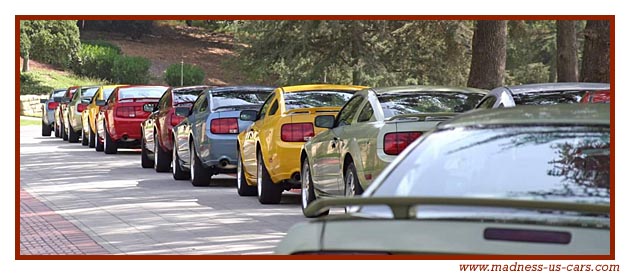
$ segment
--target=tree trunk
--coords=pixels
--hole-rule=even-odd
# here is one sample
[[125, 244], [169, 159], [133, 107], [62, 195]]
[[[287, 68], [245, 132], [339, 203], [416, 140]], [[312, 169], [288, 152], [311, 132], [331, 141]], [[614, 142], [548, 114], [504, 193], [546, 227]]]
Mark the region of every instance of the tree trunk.
[[584, 32], [585, 38], [580, 81], [587, 82], [597, 82], [610, 83], [610, 22], [605, 20], [588, 20]]
[[22, 72], [28, 72], [29, 70], [29, 56], [27, 53], [25, 56], [24, 54], [23, 61]]
[[472, 87], [486, 89], [491, 89], [503, 85], [503, 80], [505, 71], [506, 59], [507, 31], [507, 21], [503, 20], [499, 21], [485, 21], [476, 21], [476, 27], [473, 36], [473, 42], [471, 67], [467, 86]]
[[578, 80], [577, 42], [576, 27], [576, 21], [566, 20], [556, 20], [557, 36], [557, 55], [556, 59], [557, 75], [558, 82], [577, 82]]

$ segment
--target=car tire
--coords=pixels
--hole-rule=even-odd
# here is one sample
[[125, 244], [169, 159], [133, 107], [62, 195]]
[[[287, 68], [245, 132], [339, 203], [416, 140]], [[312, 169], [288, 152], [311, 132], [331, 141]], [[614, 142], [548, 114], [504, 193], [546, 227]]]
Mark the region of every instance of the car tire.
[[346, 170], [344, 174], [344, 193], [345, 197], [349, 197], [361, 195], [364, 192], [360, 184], [357, 173], [356, 168], [353, 162], [350, 162], [347, 166]]
[[162, 149], [161, 145], [160, 147], [158, 136], [157, 136], [154, 131], [154, 169], [158, 172], [169, 172], [171, 163], [172, 161], [171, 159], [172, 155]]
[[172, 161], [172, 170], [173, 178], [176, 180], [186, 180], [190, 179], [191, 176], [189, 171], [184, 171], [181, 165], [181, 161], [177, 153], [177, 147], [174, 142]]
[[42, 124], [42, 136], [51, 136], [52, 128], [51, 126], [46, 124], [42, 118], [41, 126]]
[[197, 155], [192, 138], [190, 141], [190, 162], [191, 172], [190, 170], [191, 177], [191, 181], [192, 185], [197, 187], [208, 186], [210, 183], [211, 177], [211, 173], [209, 173], [208, 169], [204, 167]]
[[146, 143], [144, 135], [144, 133], [141, 129], [142, 136], [141, 137], [141, 167], [144, 168], [153, 168], [153, 161], [150, 160], [148, 155], [148, 151], [146, 147]]
[[256, 196], [257, 194], [257, 187], [248, 185], [247, 181], [245, 177], [245, 173], [243, 168], [242, 165], [242, 158], [240, 154], [240, 151], [237, 151], [237, 157], [238, 155], [237, 164], [237, 190], [239, 195], [242, 196]]
[[279, 204], [283, 190], [279, 184], [274, 184], [263, 161], [262, 153], [258, 149], [257, 156], [257, 183], [258, 199], [261, 204]]
[[87, 136], [85, 132], [86, 131], [81, 130], [81, 142], [82, 146], [88, 146], [89, 144], [88, 134]]
[[68, 134], [66, 130], [65, 126], [62, 122], [61, 124], [61, 136], [64, 141], [68, 141]]
[[305, 210], [312, 202], [316, 200], [313, 182], [312, 181], [311, 173], [308, 158], [305, 158], [301, 170], [301, 178], [302, 183], [301, 190], [301, 205], [304, 216], [311, 218], [327, 215], [329, 214], [329, 209], [316, 215], [307, 215]]
[[95, 145], [96, 135], [92, 129], [92, 128], [88, 126], [89, 135], [88, 140], [88, 147], [91, 148], [95, 148]]
[[103, 129], [104, 127], [104, 143], [103, 141], [104, 149], [104, 153], [107, 154], [116, 154], [117, 152], [117, 144], [113, 141], [108, 132], [104, 121]]
[[76, 132], [74, 130], [71, 124], [69, 125], [68, 126], [68, 132], [69, 130], [68, 138], [68, 142], [71, 143], [75, 143], [79, 142], [79, 134]]
[[55, 138], [59, 138], [61, 137], [59, 127], [55, 122], [54, 127], [54, 134]]

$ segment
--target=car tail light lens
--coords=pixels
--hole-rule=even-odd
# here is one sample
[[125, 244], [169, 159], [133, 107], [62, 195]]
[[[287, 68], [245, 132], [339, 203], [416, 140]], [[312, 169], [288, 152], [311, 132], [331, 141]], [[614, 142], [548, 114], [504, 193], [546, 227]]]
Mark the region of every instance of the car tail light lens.
[[215, 119], [211, 120], [211, 133], [216, 134], [238, 134], [238, 122], [237, 118], [217, 118], [219, 119]]
[[307, 141], [314, 136], [314, 128], [312, 123], [291, 123], [289, 124], [284, 124], [281, 128], [281, 137], [282, 141], [289, 142], [302, 142]]
[[59, 104], [60, 103], [56, 102], [52, 101], [54, 102], [48, 102], [47, 107], [49, 110], [56, 109]]
[[82, 112], [86, 109], [87, 105], [88, 104], [84, 104], [82, 103], [77, 105], [77, 110], [78, 112]]
[[171, 125], [174, 126], [178, 125], [184, 118], [183, 118], [179, 116], [178, 116], [173, 112], [170, 117], [171, 121]]
[[115, 113], [117, 117], [131, 118], [142, 117], [147, 117], [148, 113], [142, 110], [142, 106], [120, 106], [115, 108]]
[[401, 152], [411, 143], [416, 139], [421, 136], [422, 132], [398, 132], [396, 133], [389, 133], [384, 136], [384, 152], [389, 155], [397, 155]]

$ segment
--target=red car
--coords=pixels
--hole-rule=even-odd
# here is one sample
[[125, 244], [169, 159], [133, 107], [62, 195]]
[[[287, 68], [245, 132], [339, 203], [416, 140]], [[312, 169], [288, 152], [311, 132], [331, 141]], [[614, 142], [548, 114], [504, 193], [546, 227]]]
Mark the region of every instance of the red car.
[[181, 122], [185, 118], [175, 115], [175, 107], [186, 107], [191, 108], [200, 93], [209, 88], [209, 86], [190, 86], [192, 87], [171, 88], [162, 96], [153, 112], [141, 125], [142, 136], [141, 137], [141, 166], [144, 168], [154, 168], [158, 172], [168, 172], [170, 168], [173, 148], [173, 139], [172, 128]]
[[54, 116], [55, 122], [55, 132], [60, 132], [60, 136], [64, 140], [68, 140], [68, 134], [65, 130], [64, 112], [66, 107], [70, 101], [75, 92], [80, 86], [72, 86], [67, 88], [66, 92], [65, 92], [55, 110]]
[[99, 100], [95, 103], [102, 107], [96, 119], [97, 137], [97, 147], [102, 146], [106, 154], [116, 154], [119, 148], [140, 148], [141, 130], [140, 125], [152, 112], [160, 98], [169, 87], [167, 86], [139, 86], [125, 86], [117, 87], [111, 94], [107, 100]]
[[592, 91], [586, 92], [580, 101], [582, 103], [610, 103], [610, 90], [601, 90], [599, 91]]

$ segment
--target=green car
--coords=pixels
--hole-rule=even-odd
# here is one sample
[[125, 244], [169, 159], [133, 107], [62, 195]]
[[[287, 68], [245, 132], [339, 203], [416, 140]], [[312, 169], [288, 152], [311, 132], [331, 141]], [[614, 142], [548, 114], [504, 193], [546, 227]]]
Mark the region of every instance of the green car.
[[314, 202], [305, 210], [307, 215], [317, 215], [333, 207], [351, 206], [349, 214], [326, 217], [293, 226], [276, 249], [277, 254], [323, 254], [336, 253], [363, 254], [483, 254], [536, 255], [610, 255], [610, 104], [559, 104], [542, 106], [522, 106], [513, 108], [472, 111], [440, 124], [431, 132], [419, 138], [393, 162], [382, 173], [364, 193], [362, 197], [321, 199]]
[[344, 106], [337, 116], [331, 115], [321, 115], [315, 118], [315, 126], [330, 129], [315, 136], [304, 145], [301, 154], [301, 205], [304, 213], [309, 204], [321, 197], [342, 196], [350, 197], [361, 194], [381, 172], [389, 164], [413, 141], [436, 126], [439, 122], [447, 120], [460, 113], [471, 110], [486, 95], [487, 91], [473, 88], [440, 86], [401, 86], [381, 88], [367, 88], [356, 93]]

